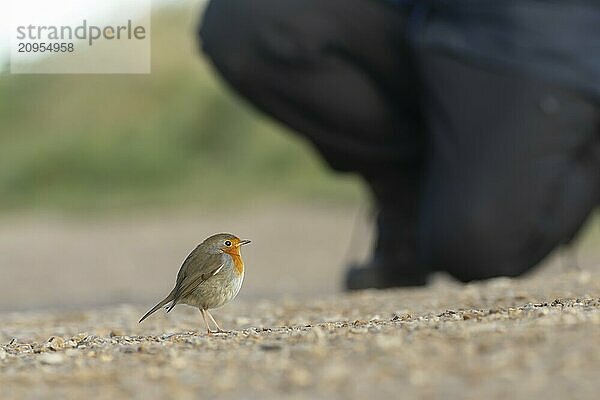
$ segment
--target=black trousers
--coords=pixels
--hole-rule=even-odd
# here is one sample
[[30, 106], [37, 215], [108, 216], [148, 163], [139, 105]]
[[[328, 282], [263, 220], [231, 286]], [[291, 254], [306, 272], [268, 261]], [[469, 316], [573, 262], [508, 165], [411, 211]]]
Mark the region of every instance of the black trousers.
[[597, 105], [568, 90], [514, 71], [503, 71], [471, 65], [468, 60], [452, 59], [425, 49], [412, 49], [405, 38], [409, 19], [402, 10], [377, 0], [211, 0], [200, 28], [203, 49], [232, 87], [258, 107], [310, 140], [334, 169], [362, 174], [375, 190], [379, 201], [399, 210], [404, 219], [398, 223], [399, 238], [417, 255], [414, 267], [448, 271], [462, 281], [499, 276], [516, 276], [531, 268], [559, 244], [569, 242], [600, 200], [600, 114]]

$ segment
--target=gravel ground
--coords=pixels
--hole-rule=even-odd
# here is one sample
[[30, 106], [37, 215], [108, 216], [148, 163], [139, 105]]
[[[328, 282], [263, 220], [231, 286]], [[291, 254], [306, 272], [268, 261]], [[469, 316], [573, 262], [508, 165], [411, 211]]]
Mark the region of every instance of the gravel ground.
[[97, 398], [176, 399], [199, 398], [323, 398], [488, 398], [596, 399], [600, 385], [600, 276], [594, 272], [572, 270], [553, 275], [541, 274], [518, 280], [501, 279], [461, 286], [442, 277], [428, 287], [324, 296], [240, 301], [212, 313], [230, 333], [206, 336], [199, 311], [180, 305], [171, 314], [158, 313], [140, 325], [137, 321], [146, 308], [127, 305], [77, 311], [0, 313], [0, 399], [56, 398], [67, 399]]

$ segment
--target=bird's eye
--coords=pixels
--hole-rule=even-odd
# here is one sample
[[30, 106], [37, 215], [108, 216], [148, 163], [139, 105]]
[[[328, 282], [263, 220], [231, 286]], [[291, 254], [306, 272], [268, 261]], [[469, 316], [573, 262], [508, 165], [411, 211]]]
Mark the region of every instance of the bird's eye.
[[232, 242], [228, 240], [223, 243], [227, 246], [231, 246], [232, 244]]

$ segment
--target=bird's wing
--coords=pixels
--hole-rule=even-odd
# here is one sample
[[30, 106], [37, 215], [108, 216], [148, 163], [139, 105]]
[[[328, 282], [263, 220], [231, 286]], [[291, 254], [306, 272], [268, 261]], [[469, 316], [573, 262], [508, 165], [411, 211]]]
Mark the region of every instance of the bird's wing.
[[224, 265], [223, 259], [221, 254], [210, 254], [202, 253], [201, 255], [197, 247], [185, 260], [179, 272], [172, 304], [167, 311], [170, 311], [179, 300], [186, 297], [201, 284], [213, 276], [220, 272]]

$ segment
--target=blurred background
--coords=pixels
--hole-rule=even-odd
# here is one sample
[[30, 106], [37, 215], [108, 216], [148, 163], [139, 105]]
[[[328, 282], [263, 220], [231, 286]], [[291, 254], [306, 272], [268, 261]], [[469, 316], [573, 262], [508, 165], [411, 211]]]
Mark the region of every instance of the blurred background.
[[[227, 231], [254, 241], [244, 250], [248, 270], [240, 299], [335, 292], [339, 290], [345, 263], [366, 256], [371, 237], [367, 196], [357, 178], [330, 172], [305, 141], [258, 113], [230, 92], [199, 54], [195, 31], [204, 1], [162, 1], [154, 4], [152, 22], [152, 73], [148, 75], [12, 75], [5, 71], [0, 74], [0, 312], [50, 308], [78, 308], [127, 302], [150, 305], [170, 291], [180, 265], [190, 250], [211, 233]], [[600, 226], [597, 218], [587, 224], [577, 244], [568, 253], [559, 249], [540, 273], [550, 273], [557, 268], [565, 268], [564, 257], [577, 255], [580, 268], [597, 268], [600, 254]], [[6, 54], [0, 64], [7, 67]]]

